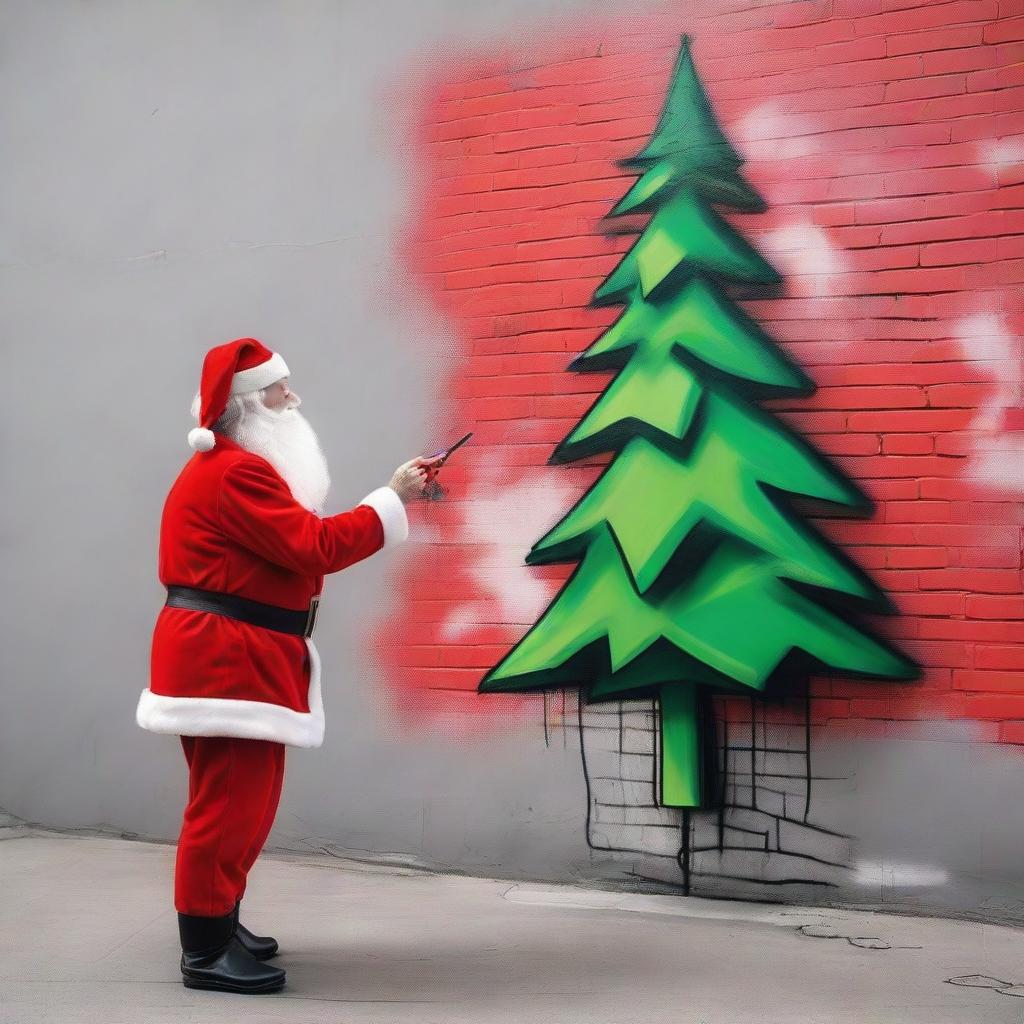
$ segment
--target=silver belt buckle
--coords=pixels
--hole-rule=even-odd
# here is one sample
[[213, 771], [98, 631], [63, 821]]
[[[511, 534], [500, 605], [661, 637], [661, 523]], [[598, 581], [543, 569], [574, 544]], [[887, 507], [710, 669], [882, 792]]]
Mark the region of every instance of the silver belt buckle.
[[316, 621], [318, 608], [320, 599], [319, 595], [312, 598], [308, 613], [304, 634], [304, 638], [311, 638]]

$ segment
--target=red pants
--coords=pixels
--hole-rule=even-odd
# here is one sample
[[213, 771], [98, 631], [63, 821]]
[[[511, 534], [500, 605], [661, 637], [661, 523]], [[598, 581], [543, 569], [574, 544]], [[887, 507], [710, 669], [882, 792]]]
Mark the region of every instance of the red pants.
[[283, 781], [285, 744], [270, 741], [227, 737], [180, 737], [189, 769], [189, 791], [177, 851], [174, 881], [175, 907], [179, 913], [202, 916], [221, 916], [230, 913], [245, 891], [247, 874], [258, 856], [271, 829], [278, 806]]

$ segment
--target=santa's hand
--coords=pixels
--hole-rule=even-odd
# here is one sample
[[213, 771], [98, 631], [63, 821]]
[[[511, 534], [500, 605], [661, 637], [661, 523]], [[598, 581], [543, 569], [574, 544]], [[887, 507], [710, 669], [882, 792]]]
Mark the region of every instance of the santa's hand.
[[443, 460], [444, 454], [435, 456], [417, 458], [414, 462], [418, 465], [426, 469], [426, 480], [427, 484], [433, 481], [437, 476]]
[[402, 464], [395, 472], [389, 485], [405, 503], [416, 496], [422, 496], [426, 484], [436, 476], [438, 469], [436, 464], [440, 462], [440, 457], [432, 459], [419, 457]]

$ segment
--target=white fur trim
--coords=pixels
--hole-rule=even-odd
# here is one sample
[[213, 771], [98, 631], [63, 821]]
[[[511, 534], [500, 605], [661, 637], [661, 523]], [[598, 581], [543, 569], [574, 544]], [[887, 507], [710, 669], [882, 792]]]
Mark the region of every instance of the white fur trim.
[[271, 358], [256, 366], [235, 372], [232, 377], [230, 394], [234, 395], [239, 393], [255, 391], [269, 386], [282, 378], [289, 376], [289, 369], [280, 354], [274, 352]]
[[189, 445], [193, 450], [204, 452], [211, 450], [215, 445], [215, 436], [213, 432], [205, 428], [197, 427], [190, 430], [187, 436]]
[[308, 690], [309, 713], [301, 713], [273, 703], [248, 700], [199, 697], [171, 697], [154, 694], [149, 688], [142, 691], [136, 710], [136, 722], [142, 728], [156, 733], [199, 736], [230, 736], [274, 741], [297, 747], [316, 748], [322, 745], [325, 729], [325, 720], [321, 688], [321, 661], [317, 650], [310, 638], [305, 638], [310, 660], [310, 678]]
[[374, 507], [382, 523], [384, 531], [384, 543], [381, 550], [406, 540], [409, 532], [408, 519], [404, 503], [395, 490], [389, 486], [381, 486], [372, 491], [358, 503]]

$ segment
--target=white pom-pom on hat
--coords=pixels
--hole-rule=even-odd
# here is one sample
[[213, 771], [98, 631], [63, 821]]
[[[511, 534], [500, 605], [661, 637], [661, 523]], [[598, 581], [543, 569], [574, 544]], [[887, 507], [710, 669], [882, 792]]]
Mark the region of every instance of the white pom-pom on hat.
[[201, 427], [197, 427], [190, 430], [188, 434], [188, 444], [194, 450], [201, 452], [205, 452], [211, 450], [215, 445], [215, 435], [211, 430]]

